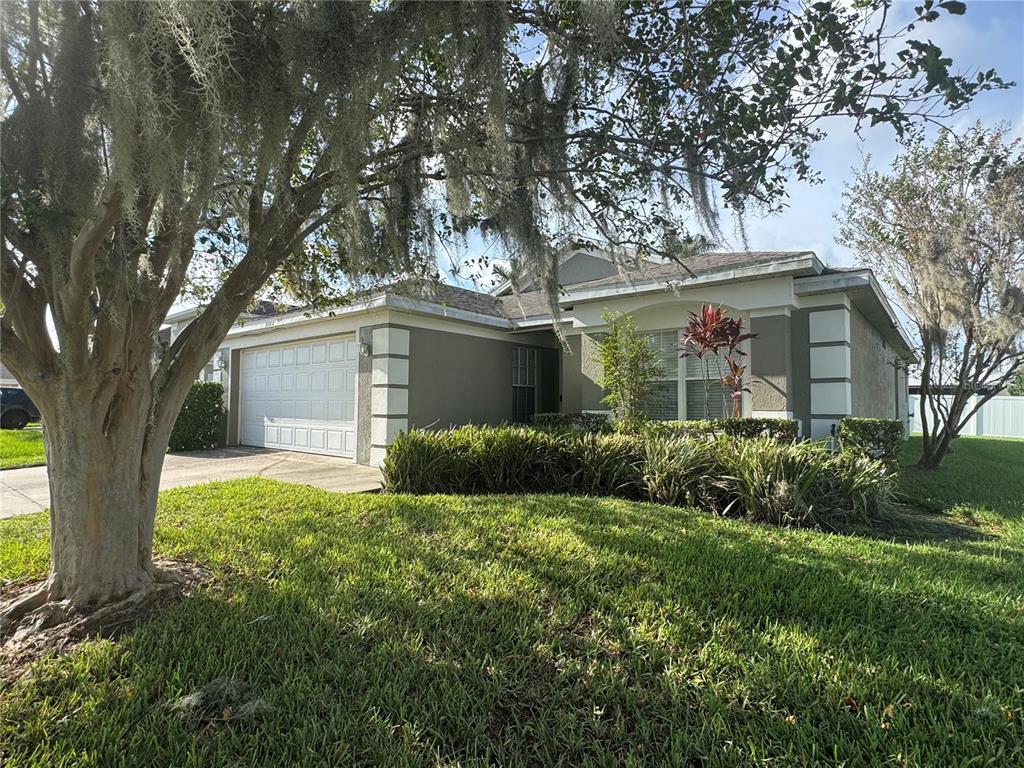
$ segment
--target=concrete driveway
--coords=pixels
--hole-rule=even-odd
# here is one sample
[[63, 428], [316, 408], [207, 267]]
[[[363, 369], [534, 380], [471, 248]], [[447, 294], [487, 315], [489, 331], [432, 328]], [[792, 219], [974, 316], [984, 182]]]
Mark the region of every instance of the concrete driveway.
[[[378, 469], [355, 464], [349, 459], [320, 455], [242, 447], [171, 454], [166, 457], [161, 478], [161, 489], [200, 484], [206, 482], [259, 476], [287, 482], [297, 483], [339, 492], [375, 491], [381, 488], [381, 475]], [[42, 510], [49, 507], [47, 467], [41, 466], [0, 471], [0, 519]]]

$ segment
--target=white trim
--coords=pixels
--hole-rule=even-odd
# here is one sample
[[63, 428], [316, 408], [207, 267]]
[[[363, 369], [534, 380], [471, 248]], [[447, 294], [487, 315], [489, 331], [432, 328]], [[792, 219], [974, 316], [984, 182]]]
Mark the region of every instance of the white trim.
[[[831, 294], [825, 294], [803, 295], [794, 292], [794, 300], [798, 309], [804, 309], [813, 310], [820, 307], [844, 307], [849, 308], [851, 304], [847, 295], [843, 293]], [[798, 281], [794, 279], [794, 288]]]
[[851, 340], [850, 311], [846, 308], [834, 308], [809, 312], [809, 342], [813, 344], [825, 342], [847, 342]]
[[501, 328], [468, 323], [449, 318], [419, 314], [409, 311], [391, 309], [387, 313], [387, 322], [393, 325], [406, 326], [417, 329], [434, 330], [480, 338], [507, 341], [516, 341], [511, 327]]
[[404, 417], [391, 417], [374, 415], [371, 419], [371, 446], [384, 447], [391, 445], [399, 433], [408, 430], [408, 419]]
[[409, 331], [405, 329], [386, 326], [372, 329], [371, 354], [376, 357], [394, 355], [409, 356]]
[[387, 294], [385, 300], [386, 305], [391, 309], [430, 316], [507, 330], [513, 327], [508, 319], [443, 305], [423, 300]]
[[776, 307], [760, 308], [748, 310], [749, 319], [778, 316], [791, 317], [791, 306], [778, 306]]
[[395, 416], [408, 414], [408, 389], [395, 387], [381, 386], [376, 386], [372, 388], [371, 399], [371, 415], [376, 416]]
[[845, 344], [810, 347], [810, 379], [839, 378], [850, 378], [852, 374], [851, 347]]
[[826, 274], [809, 277], [804, 277], [794, 280], [794, 291], [800, 300], [798, 304], [802, 307], [813, 306], [812, 302], [820, 298], [819, 294], [826, 294], [840, 292], [844, 299], [844, 304], [849, 307], [848, 290], [869, 289], [889, 319], [891, 325], [908, 351], [913, 355], [914, 345], [901, 323], [892, 305], [871, 270], [863, 269], [855, 271], [836, 274]]
[[580, 303], [620, 296], [638, 296], [648, 293], [690, 288], [698, 286], [727, 282], [738, 282], [767, 277], [779, 277], [804, 270], [810, 270], [814, 273], [820, 272], [823, 267], [817, 257], [812, 255], [747, 267], [741, 267], [691, 278], [680, 275], [678, 279], [659, 278], [605, 287], [572, 291], [571, 286], [568, 295], [559, 300], [562, 305]]
[[377, 386], [398, 385], [409, 385], [409, 360], [405, 358], [385, 357], [377, 357], [372, 359], [372, 384]]
[[751, 418], [774, 419], [785, 419], [790, 420], [794, 419], [794, 415], [792, 411], [778, 410], [751, 410]]
[[810, 385], [810, 406], [811, 414], [839, 414], [848, 415], [852, 413], [852, 384], [848, 382], [820, 382], [812, 381]]
[[831, 437], [831, 429], [833, 425], [838, 425], [838, 419], [830, 418], [811, 418], [811, 432], [810, 437], [812, 440], [827, 439]]
[[386, 453], [386, 448], [377, 446], [371, 446], [370, 451], [369, 466], [374, 467], [380, 467], [383, 463]]

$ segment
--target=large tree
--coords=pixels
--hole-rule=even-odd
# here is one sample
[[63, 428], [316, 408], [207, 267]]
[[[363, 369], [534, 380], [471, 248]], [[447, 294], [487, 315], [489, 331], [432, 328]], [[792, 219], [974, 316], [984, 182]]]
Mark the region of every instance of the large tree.
[[[602, 235], [623, 254], [653, 250], [683, 258], [691, 240], [679, 223], [693, 210], [713, 231], [717, 197], [730, 208], [781, 203], [786, 176], [810, 177], [809, 152], [828, 115], [889, 124], [902, 131], [920, 115], [960, 110], [978, 90], [1002, 85], [992, 72], [968, 79], [957, 75], [937, 48], [890, 21], [888, 0], [846, 2], [478, 2], [82, 2], [3, 3], [2, 326], [2, 356], [43, 413], [51, 490], [50, 576], [42, 588], [5, 609], [6, 631], [42, 605], [51, 617], [143, 593], [162, 577], [151, 559], [157, 488], [170, 429], [191, 382], [255, 293], [274, 280], [312, 301], [334, 299], [331, 288], [368, 277], [435, 275], [432, 243], [476, 229], [501, 240], [516, 279], [529, 274], [545, 286], [556, 311], [557, 270], [552, 243], [579, 232]], [[199, 287], [203, 311], [167, 349], [157, 347], [157, 332], [168, 310], [190, 285]], [[924, 1], [918, 24], [963, 13], [963, 3]], [[47, 331], [48, 314], [56, 330], [56, 345]]]
[[904, 141], [903, 152], [894, 160], [888, 173], [872, 169], [867, 162], [845, 193], [845, 205], [839, 216], [842, 239], [883, 278], [895, 299], [913, 323], [920, 341], [920, 420], [924, 436], [919, 467], [938, 468], [954, 440], [974, 414], [1011, 381], [1024, 364], [1024, 153], [1020, 138], [1009, 138], [1006, 125], [989, 130], [977, 123], [961, 134], [943, 130], [932, 144], [919, 135]]

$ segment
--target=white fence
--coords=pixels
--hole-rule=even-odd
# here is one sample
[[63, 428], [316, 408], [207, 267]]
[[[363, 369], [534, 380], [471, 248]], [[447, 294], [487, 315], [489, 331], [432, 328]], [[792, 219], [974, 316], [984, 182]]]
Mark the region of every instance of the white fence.
[[[1024, 438], [1024, 397], [1006, 396], [995, 396], [983, 405], [967, 423], [960, 434], [964, 435], [1012, 437]], [[911, 429], [912, 433], [920, 433], [922, 429], [920, 421], [920, 395], [910, 395], [910, 404], [912, 416]], [[973, 403], [968, 408], [973, 407]]]

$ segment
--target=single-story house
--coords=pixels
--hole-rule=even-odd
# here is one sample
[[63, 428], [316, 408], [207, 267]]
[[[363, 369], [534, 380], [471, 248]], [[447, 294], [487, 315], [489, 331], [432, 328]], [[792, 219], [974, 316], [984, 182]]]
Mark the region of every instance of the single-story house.
[[[225, 382], [229, 443], [338, 455], [376, 466], [399, 432], [413, 428], [438, 428], [468, 423], [526, 422], [534, 412], [605, 411], [595, 346], [605, 327], [601, 316], [608, 311], [626, 312], [662, 353], [662, 372], [647, 408], [658, 419], [703, 418], [706, 401], [696, 360], [679, 356], [676, 346], [689, 315], [703, 304], [722, 305], [757, 336], [746, 343], [750, 392], [742, 396], [742, 415], [794, 418], [805, 437], [826, 437], [842, 415], [908, 419], [907, 365], [914, 353], [870, 270], [828, 268], [811, 252], [714, 252], [689, 259], [686, 269], [675, 263], [648, 261], [624, 271], [598, 250], [568, 250], [561, 258], [560, 326], [568, 348], [556, 337], [545, 293], [526, 284], [517, 293], [507, 284], [488, 294], [443, 284], [424, 297], [384, 290], [330, 311], [250, 315], [234, 326], [203, 376]], [[196, 315], [193, 309], [166, 318], [174, 335]], [[721, 415], [727, 408], [718, 394], [706, 402], [711, 415]]]

